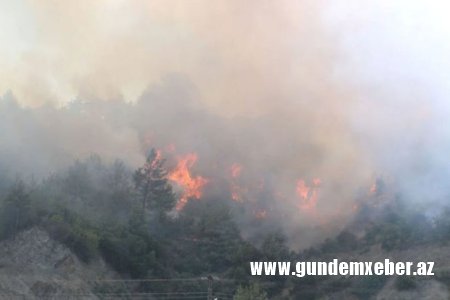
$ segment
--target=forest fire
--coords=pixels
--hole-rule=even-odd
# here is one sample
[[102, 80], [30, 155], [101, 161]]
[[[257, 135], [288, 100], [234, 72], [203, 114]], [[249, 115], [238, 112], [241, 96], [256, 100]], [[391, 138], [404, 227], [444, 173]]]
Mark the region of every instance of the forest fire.
[[377, 184], [375, 183], [373, 183], [370, 188], [369, 191], [369, 195], [375, 195], [377, 192]]
[[231, 190], [231, 197], [233, 201], [240, 202], [242, 201], [241, 194], [241, 190], [239, 186], [237, 185], [232, 183], [230, 188]]
[[310, 211], [315, 210], [317, 204], [318, 196], [318, 188], [321, 184], [321, 180], [317, 178], [316, 178], [312, 180], [312, 185], [310, 186], [307, 185], [304, 180], [300, 179], [297, 183], [296, 191], [297, 195], [300, 199], [299, 208], [303, 211]]
[[176, 206], [176, 210], [180, 210], [186, 205], [187, 201], [191, 198], [199, 199], [201, 198], [204, 186], [207, 184], [208, 180], [200, 176], [192, 176], [190, 171], [191, 167], [195, 164], [198, 158], [195, 153], [192, 153], [178, 158], [178, 162], [176, 168], [168, 174], [168, 179], [174, 182], [181, 187], [183, 191], [178, 202]]
[[162, 152], [159, 150], [155, 150], [156, 155], [151, 163], [151, 165], [153, 168], [157, 168], [156, 167], [159, 161], [161, 161], [162, 157]]
[[240, 177], [242, 169], [242, 166], [234, 162], [231, 166], [230, 170], [231, 176], [230, 187], [231, 197], [233, 201], [240, 202], [242, 201], [242, 189], [237, 182], [236, 183], [238, 177]]
[[231, 170], [231, 174], [232, 178], [238, 178], [240, 175], [242, 170], [242, 166], [236, 163], [234, 163], [233, 165], [232, 163]]

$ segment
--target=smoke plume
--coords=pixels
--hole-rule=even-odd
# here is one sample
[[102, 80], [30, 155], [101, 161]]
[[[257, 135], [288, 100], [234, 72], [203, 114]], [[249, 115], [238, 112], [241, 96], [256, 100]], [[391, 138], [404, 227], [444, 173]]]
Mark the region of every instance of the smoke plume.
[[107, 160], [119, 158], [135, 168], [142, 164], [150, 147], [159, 148], [172, 170], [185, 155], [195, 154], [196, 159], [190, 166], [192, 174], [206, 179], [203, 197], [226, 198], [242, 207], [258, 221], [241, 221], [249, 236], [258, 228], [270, 228], [275, 223], [293, 237], [293, 244], [304, 246], [305, 241], [317, 238], [314, 228], [327, 232], [350, 217], [357, 198], [367, 194], [377, 177], [383, 177], [412, 203], [444, 204], [448, 189], [450, 137], [448, 96], [449, 34], [442, 2], [432, 1], [426, 6], [418, 1], [338, 1], [331, 3], [310, 0], [296, 1], [86, 1], [72, 2], [36, 1], [0, 2], [0, 125], [0, 167], [7, 172], [27, 175], [46, 176], [80, 158], [97, 153]]

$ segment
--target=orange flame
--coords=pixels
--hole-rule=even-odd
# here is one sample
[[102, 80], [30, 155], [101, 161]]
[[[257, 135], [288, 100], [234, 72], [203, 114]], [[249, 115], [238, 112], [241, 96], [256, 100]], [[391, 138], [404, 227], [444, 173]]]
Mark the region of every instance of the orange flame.
[[233, 165], [232, 163], [231, 170], [231, 177], [234, 178], [238, 178], [240, 175], [242, 170], [242, 166], [236, 163], [234, 163]]
[[375, 195], [377, 191], [377, 186], [376, 182], [372, 184], [369, 191], [369, 195]]
[[159, 150], [155, 150], [156, 155], [154, 159], [152, 160], [151, 165], [154, 169], [156, 167], [158, 162], [161, 161], [162, 157], [162, 152]]
[[239, 202], [241, 201], [240, 192], [240, 187], [234, 184], [231, 184], [231, 197], [233, 201]]
[[237, 182], [236, 183], [238, 176], [239, 178], [242, 170], [242, 166], [236, 163], [233, 163], [230, 168], [231, 179], [230, 184], [231, 197], [233, 201], [240, 202], [242, 201], [241, 197], [242, 191], [242, 189]]
[[175, 169], [168, 174], [168, 179], [176, 183], [184, 189], [176, 206], [177, 211], [181, 210], [186, 204], [190, 198], [200, 199], [201, 198], [204, 186], [207, 184], [208, 180], [200, 176], [196, 176], [194, 177], [191, 175], [190, 168], [194, 165], [198, 158], [196, 154], [192, 153], [193, 154], [187, 154], [186, 156], [178, 158], [178, 163]]
[[296, 190], [297, 194], [300, 199], [299, 208], [304, 211], [310, 211], [315, 210], [317, 204], [318, 196], [318, 188], [321, 184], [321, 180], [317, 178], [315, 178], [312, 182], [312, 186], [308, 186], [303, 179], [298, 180]]

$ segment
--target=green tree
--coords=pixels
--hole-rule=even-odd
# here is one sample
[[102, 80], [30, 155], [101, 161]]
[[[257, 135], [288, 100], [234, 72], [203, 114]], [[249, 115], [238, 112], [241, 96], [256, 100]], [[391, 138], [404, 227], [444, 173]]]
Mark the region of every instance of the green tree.
[[30, 196], [26, 189], [24, 182], [21, 180], [17, 180], [10, 190], [6, 198], [2, 208], [2, 215], [1, 219], [2, 227], [2, 236], [7, 237], [16, 234], [20, 230], [32, 223], [31, 209], [30, 207], [31, 205]]
[[[209, 201], [205, 199], [205, 201], [190, 201], [180, 213], [173, 228], [172, 232], [174, 239], [180, 239], [184, 241], [183, 245], [179, 243], [173, 245], [173, 251], [178, 253], [179, 260], [174, 259], [174, 263], [179, 263], [178, 269], [196, 274], [216, 272], [221, 272], [229, 269], [232, 264], [241, 241], [240, 233], [233, 219], [229, 209], [226, 205], [218, 201]], [[185, 257], [191, 257], [187, 261]]]
[[107, 208], [110, 215], [117, 219], [114, 221], [122, 220], [129, 215], [133, 206], [132, 204], [133, 186], [132, 188], [131, 176], [132, 172], [130, 172], [122, 161], [115, 161], [113, 165], [109, 168], [108, 173], [105, 180], [107, 188], [106, 195], [106, 199], [105, 208]]
[[152, 149], [147, 157], [146, 162], [143, 167], [141, 167], [135, 171], [133, 178], [136, 190], [140, 199], [144, 212], [147, 208], [155, 210], [161, 214], [170, 210], [174, 207], [176, 200], [175, 195], [172, 190], [172, 188], [167, 179], [167, 172], [164, 168], [164, 164], [165, 160], [160, 158], [158, 152]]
[[92, 191], [92, 179], [87, 164], [77, 160], [68, 170], [67, 174], [64, 179], [63, 187], [65, 192], [70, 195], [76, 198], [86, 198]]
[[160, 275], [164, 269], [164, 258], [159, 255], [162, 252], [159, 246], [160, 244], [152, 238], [149, 234], [144, 214], [142, 210], [134, 210], [127, 226], [113, 226], [106, 229], [100, 241], [99, 248], [105, 260], [113, 266], [115, 270], [121, 273], [128, 274], [134, 278], [141, 278], [155, 274]]
[[261, 246], [261, 250], [265, 260], [271, 261], [275, 261], [286, 260], [290, 254], [289, 249], [286, 244], [286, 238], [282, 232], [278, 231], [274, 231], [266, 235], [263, 241]]
[[235, 300], [267, 300], [268, 298], [267, 293], [261, 288], [259, 284], [255, 283], [246, 287], [240, 286], [237, 290], [236, 295], [232, 298]]

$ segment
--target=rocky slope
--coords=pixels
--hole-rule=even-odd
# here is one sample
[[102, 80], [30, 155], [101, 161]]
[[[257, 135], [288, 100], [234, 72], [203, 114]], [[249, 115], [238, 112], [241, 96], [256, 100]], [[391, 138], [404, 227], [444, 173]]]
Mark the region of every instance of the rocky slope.
[[17, 235], [13, 238], [0, 243], [0, 299], [98, 299], [93, 292], [95, 287], [93, 281], [103, 278], [112, 278], [116, 276], [101, 259], [89, 265], [82, 262], [65, 246], [54, 240], [44, 231], [38, 228], [32, 228]]

